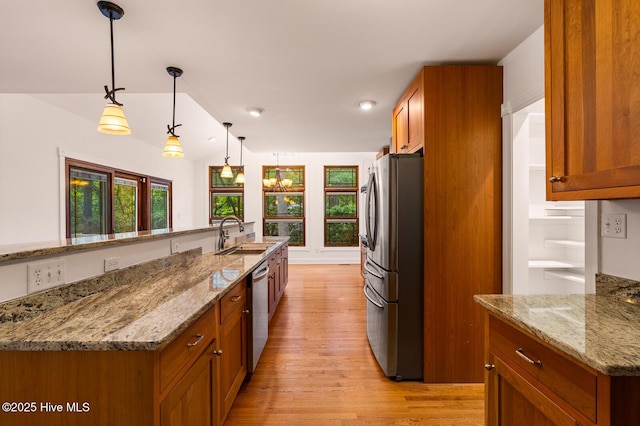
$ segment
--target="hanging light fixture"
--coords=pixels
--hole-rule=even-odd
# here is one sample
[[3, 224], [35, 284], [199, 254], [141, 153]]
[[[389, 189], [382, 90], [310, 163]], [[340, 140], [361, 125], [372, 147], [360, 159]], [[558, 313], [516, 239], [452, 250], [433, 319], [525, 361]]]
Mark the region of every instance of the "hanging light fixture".
[[245, 177], [243, 171], [242, 150], [243, 152], [243, 142], [246, 138], [243, 136], [238, 136], [238, 140], [239, 139], [241, 144], [240, 151], [240, 165], [236, 178], [235, 182], [244, 184], [245, 182]]
[[288, 188], [292, 186], [293, 181], [290, 179], [283, 179], [279, 167], [279, 153], [276, 153], [277, 162], [275, 170], [275, 178], [267, 178], [263, 179], [263, 185], [265, 188], [275, 192], [286, 192]]
[[175, 128], [181, 126], [181, 124], [175, 124], [175, 113], [176, 91], [176, 79], [182, 75], [183, 71], [179, 68], [170, 66], [166, 68], [169, 75], [173, 77], [174, 82], [173, 87], [173, 113], [172, 126], [167, 125], [169, 136], [163, 151], [163, 156], [173, 158], [180, 158], [184, 156], [183, 150], [179, 141], [179, 136], [175, 134]]
[[225, 126], [227, 130], [226, 144], [226, 148], [225, 165], [224, 165], [220, 175], [223, 178], [229, 178], [233, 177], [233, 174], [231, 168], [228, 163], [229, 156], [228, 151], [228, 149], [229, 127], [232, 126], [232, 123], [225, 122], [224, 121], [223, 126]]
[[124, 14], [124, 10], [116, 4], [106, 1], [100, 1], [96, 4], [105, 17], [109, 18], [110, 24], [111, 62], [112, 90], [109, 90], [108, 86], [104, 86], [106, 94], [104, 98], [112, 101], [106, 105], [98, 125], [98, 131], [106, 134], [123, 135], [130, 135], [131, 131], [122, 109], [123, 104], [116, 101], [115, 92], [121, 90], [126, 90], [123, 88], [115, 88], [114, 53], [113, 28], [113, 20], [119, 20]]

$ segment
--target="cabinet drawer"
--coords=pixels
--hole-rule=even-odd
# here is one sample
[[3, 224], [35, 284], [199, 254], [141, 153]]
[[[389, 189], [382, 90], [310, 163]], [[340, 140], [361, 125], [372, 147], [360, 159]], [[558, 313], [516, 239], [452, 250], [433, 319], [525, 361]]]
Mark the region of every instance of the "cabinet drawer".
[[238, 284], [228, 293], [222, 298], [220, 304], [221, 308], [220, 319], [221, 325], [225, 320], [235, 309], [246, 306], [246, 281], [244, 280]]
[[490, 324], [489, 341], [490, 351], [497, 354], [515, 369], [529, 374], [542, 385], [541, 391], [548, 390], [569, 404], [592, 421], [596, 423], [596, 399], [597, 375], [568, 358], [557, 353], [506, 323], [490, 315]]
[[181, 370], [189, 367], [214, 339], [217, 332], [217, 327], [215, 311], [215, 307], [210, 309], [185, 331], [177, 337], [165, 348], [161, 351], [159, 356], [160, 374], [160, 387], [161, 391], [170, 383]]

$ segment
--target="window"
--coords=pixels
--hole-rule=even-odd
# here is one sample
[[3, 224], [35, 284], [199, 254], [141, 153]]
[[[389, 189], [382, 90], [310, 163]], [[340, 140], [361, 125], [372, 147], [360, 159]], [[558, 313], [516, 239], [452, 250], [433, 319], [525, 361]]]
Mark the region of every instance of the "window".
[[324, 166], [324, 245], [328, 247], [342, 246], [355, 247], [359, 246], [358, 231], [358, 166]]
[[221, 220], [226, 216], [233, 215], [244, 221], [244, 184], [235, 182], [237, 174], [241, 168], [237, 166], [232, 166], [233, 177], [229, 178], [224, 178], [220, 176], [222, 170], [222, 166], [209, 166], [210, 197], [210, 224], [215, 220]]
[[305, 166], [288, 166], [284, 167], [272, 166], [263, 166], [263, 236], [289, 236], [289, 246], [305, 246], [305, 183], [304, 179], [305, 173]]
[[74, 238], [133, 232], [145, 230], [167, 229], [171, 227], [171, 182], [167, 180], [151, 177], [66, 158], [67, 238]]

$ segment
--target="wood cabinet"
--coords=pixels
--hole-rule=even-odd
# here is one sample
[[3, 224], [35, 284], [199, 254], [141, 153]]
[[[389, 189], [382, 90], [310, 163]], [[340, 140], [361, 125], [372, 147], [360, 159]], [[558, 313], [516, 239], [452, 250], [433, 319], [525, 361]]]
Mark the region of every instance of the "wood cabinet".
[[[2, 401], [35, 402], [38, 410], [28, 413], [0, 414], [1, 425], [39, 426], [44, 424], [54, 426], [112, 425], [133, 426], [216, 425], [218, 420], [218, 397], [217, 392], [218, 357], [216, 353], [218, 308], [216, 304], [165, 347], [157, 351], [0, 351], [0, 364], [3, 368], [0, 383], [0, 397]], [[53, 407], [60, 406], [55, 412], [41, 409], [41, 403], [48, 403]]]
[[640, 410], [635, 400], [640, 389], [640, 377], [612, 377], [602, 374], [544, 342], [518, 327], [491, 314], [487, 314], [487, 330], [485, 376], [486, 424], [491, 426], [516, 424], [524, 426], [556, 425], [567, 426], [584, 425], [605, 425], [610, 426], [634, 424], [637, 420]]
[[545, 95], [547, 122], [546, 128], [547, 198], [551, 200], [588, 199], [606, 199], [640, 197], [640, 134], [637, 130], [640, 123], [640, 92], [637, 77], [638, 66], [636, 59], [640, 50], [640, 4], [624, 0], [598, 1], [575, 0], [545, 0]]
[[171, 390], [163, 400], [160, 406], [160, 426], [175, 426], [208, 425], [213, 426], [217, 424], [218, 407], [217, 394], [215, 390], [217, 385], [218, 365], [218, 359], [216, 346], [217, 342], [214, 340], [188, 371]]
[[282, 246], [275, 250], [269, 255], [268, 262], [269, 269], [268, 282], [268, 295], [269, 301], [268, 305], [269, 319], [270, 321], [275, 313], [280, 300], [285, 291], [288, 280], [288, 243], [285, 242]]
[[424, 98], [423, 73], [421, 71], [402, 96], [396, 105], [393, 110], [392, 125], [392, 144], [393, 152], [400, 153], [410, 153], [418, 151], [423, 148], [424, 140]]
[[502, 123], [500, 110], [502, 101], [502, 67], [490, 65], [424, 67], [419, 74], [424, 91], [424, 160], [424, 365], [424, 382], [441, 383], [483, 382], [483, 373], [477, 366], [483, 362], [483, 311], [473, 300], [473, 294], [502, 293]]
[[237, 285], [220, 300], [220, 346], [222, 353], [220, 357], [220, 375], [219, 379], [220, 405], [220, 424], [223, 424], [247, 373], [247, 323], [246, 280]]

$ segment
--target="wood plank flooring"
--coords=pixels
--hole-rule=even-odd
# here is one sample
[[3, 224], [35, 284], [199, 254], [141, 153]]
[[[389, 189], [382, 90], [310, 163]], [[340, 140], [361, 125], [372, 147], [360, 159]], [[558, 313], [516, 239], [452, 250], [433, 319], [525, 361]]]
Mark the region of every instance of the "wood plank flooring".
[[425, 384], [421, 382], [395, 382], [384, 376], [371, 353], [366, 337], [365, 306], [359, 265], [290, 265], [288, 286], [276, 314], [271, 322], [269, 339], [257, 368], [250, 381], [243, 385], [224, 426], [257, 425], [320, 425], [324, 426], [387, 425], [482, 425], [484, 413], [483, 385], [465, 384], [457, 385]]

